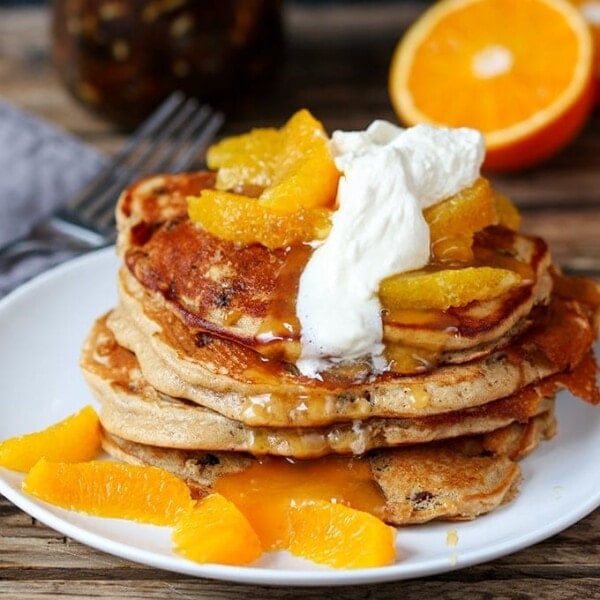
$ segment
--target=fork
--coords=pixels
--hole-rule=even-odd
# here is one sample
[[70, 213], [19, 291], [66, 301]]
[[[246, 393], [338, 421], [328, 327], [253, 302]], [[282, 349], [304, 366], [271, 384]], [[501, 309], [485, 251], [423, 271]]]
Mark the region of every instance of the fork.
[[191, 98], [187, 98], [180, 92], [175, 92], [164, 101], [134, 133], [103, 171], [48, 219], [35, 227], [27, 238], [16, 241], [0, 250], [0, 271], [6, 271], [27, 255], [50, 253], [62, 250], [68, 250], [79, 253], [113, 244], [116, 238], [114, 211], [116, 201], [121, 191], [127, 184], [144, 175], [159, 172], [180, 172], [191, 166], [201, 150], [209, 144], [223, 123], [223, 115]]

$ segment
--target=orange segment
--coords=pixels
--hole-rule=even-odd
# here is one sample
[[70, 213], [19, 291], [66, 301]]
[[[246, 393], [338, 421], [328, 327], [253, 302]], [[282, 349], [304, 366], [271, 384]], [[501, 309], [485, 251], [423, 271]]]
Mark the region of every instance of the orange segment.
[[494, 192], [494, 198], [496, 210], [498, 218], [498, 224], [515, 231], [519, 229], [521, 222], [521, 215], [516, 205], [507, 197], [499, 192]]
[[[328, 232], [330, 211], [335, 201], [339, 175], [329, 151], [327, 135], [321, 124], [306, 110], [300, 110], [280, 129], [256, 129], [245, 135], [225, 139], [208, 150], [208, 165], [217, 170], [217, 190], [204, 190], [199, 198], [189, 198], [189, 214], [191, 219], [213, 234], [226, 239], [248, 244], [259, 243], [273, 248], [322, 238]], [[244, 195], [249, 190], [253, 190], [253, 195]]]
[[102, 517], [120, 518], [158, 525], [172, 525], [182, 512], [190, 511], [195, 503], [186, 484], [174, 475], [160, 468], [99, 461], [72, 463], [51, 462], [43, 458], [31, 468], [22, 485], [23, 490], [34, 497], [64, 508]]
[[290, 498], [282, 498], [268, 499], [268, 510], [265, 509], [265, 500], [255, 496], [241, 500], [239, 507], [258, 536], [262, 548], [268, 551], [273, 551], [287, 549], [289, 545], [290, 533], [289, 513], [290, 509]]
[[205, 190], [200, 197], [188, 198], [188, 210], [191, 220], [202, 224], [203, 228], [220, 238], [245, 244], [258, 243], [270, 248], [284, 247], [310, 240], [324, 239], [329, 231], [331, 225], [330, 218], [332, 211], [326, 208], [302, 208], [291, 214], [279, 214], [270, 210], [262, 203], [254, 199], [239, 195], [211, 190]]
[[287, 214], [304, 207], [331, 206], [335, 198], [339, 176], [328, 147], [328, 137], [321, 123], [313, 117], [308, 110], [302, 109], [295, 113], [280, 130], [270, 128], [256, 129], [247, 134], [228, 138], [209, 148], [207, 155], [208, 167], [218, 170], [216, 188], [222, 190], [232, 190], [246, 186], [257, 186], [265, 188], [259, 199], [271, 210]]
[[222, 190], [231, 190], [239, 186], [254, 186], [264, 188], [272, 183], [277, 162], [277, 156], [282, 152], [282, 140], [279, 131], [274, 128], [259, 128], [242, 135], [228, 137], [209, 147], [206, 158], [208, 167], [217, 171], [216, 188]]
[[421, 309], [437, 309], [444, 310], [453, 306], [463, 306], [475, 301], [484, 301], [499, 296], [520, 283], [521, 277], [511, 270], [489, 267], [467, 267], [459, 269], [448, 269], [435, 272], [416, 271], [395, 275], [381, 282], [379, 296], [383, 306], [388, 310]]
[[254, 561], [262, 554], [262, 548], [257, 535], [247, 520], [234, 504], [219, 494], [213, 493], [202, 499], [194, 510], [183, 515], [176, 524], [172, 536], [175, 551], [191, 560], [202, 563], [214, 563], [234, 565], [243, 565]]
[[480, 177], [474, 184], [462, 190], [450, 198], [426, 209], [423, 214], [429, 225], [432, 240], [440, 239], [445, 236], [470, 235], [488, 226], [496, 223], [497, 219], [494, 194], [488, 180]]
[[336, 196], [339, 174], [329, 150], [329, 139], [321, 123], [312, 116], [306, 109], [296, 112], [281, 130], [282, 146], [271, 187], [267, 187], [261, 196], [261, 201], [272, 210], [284, 213], [288, 213], [303, 207], [332, 206]]
[[11, 438], [0, 443], [0, 466], [22, 472], [27, 472], [40, 458], [45, 457], [50, 461], [77, 462], [89, 460], [97, 456], [101, 448], [100, 427], [97, 414], [91, 406], [86, 406], [82, 410], [51, 426], [41, 431]]
[[499, 170], [520, 169], [536, 163], [555, 153], [576, 135], [591, 110], [592, 38], [583, 17], [567, 0], [441, 0], [424, 12], [403, 37], [394, 52], [390, 68], [389, 89], [391, 100], [398, 115], [408, 125], [427, 122], [456, 127], [467, 126], [479, 129], [485, 135], [487, 150], [485, 167]]
[[498, 223], [498, 218], [494, 194], [488, 180], [480, 177], [474, 184], [462, 190], [451, 198], [430, 207], [423, 212], [430, 229], [432, 256], [439, 261], [452, 261], [457, 260], [467, 262], [472, 259], [471, 247], [474, 233], [486, 227]]
[[323, 501], [315, 501], [293, 508], [290, 513], [290, 525], [291, 533], [289, 549], [292, 554], [337, 568], [368, 568], [388, 565], [395, 560], [395, 530], [371, 514], [342, 505]]

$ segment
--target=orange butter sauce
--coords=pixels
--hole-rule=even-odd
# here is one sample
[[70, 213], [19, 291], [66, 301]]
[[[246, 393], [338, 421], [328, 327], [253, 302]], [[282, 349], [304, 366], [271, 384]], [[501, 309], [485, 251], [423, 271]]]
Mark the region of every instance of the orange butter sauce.
[[298, 340], [300, 336], [300, 325], [296, 312], [296, 303], [298, 292], [300, 276], [310, 257], [311, 249], [307, 244], [289, 247], [286, 252], [286, 257], [276, 276], [276, 281], [274, 287], [274, 292], [270, 299], [266, 316], [255, 338], [263, 345], [278, 342], [287, 343], [286, 350], [292, 355], [289, 359], [293, 360], [299, 356], [299, 349], [296, 344], [288, 343]]
[[244, 471], [221, 476], [215, 483], [215, 490], [233, 502], [244, 513], [259, 536], [265, 549], [270, 550], [285, 548], [288, 540], [288, 513], [291, 507], [318, 500], [340, 503], [382, 518], [385, 510], [385, 499], [372, 474], [368, 460], [361, 457], [327, 457], [307, 461], [269, 457], [260, 458]]
[[[286, 257], [276, 277], [273, 295], [270, 299], [265, 316], [255, 338], [257, 351], [266, 356], [294, 363], [300, 355], [300, 324], [295, 312], [300, 276], [313, 250], [307, 245], [289, 247], [286, 251]], [[394, 340], [393, 323], [407, 327], [424, 328], [446, 332], [452, 335], [461, 335], [461, 317], [455, 310], [414, 310], [382, 307], [383, 324], [392, 327], [384, 332], [385, 355], [389, 362], [391, 371], [408, 374], [428, 371], [436, 365], [443, 346], [433, 344], [428, 347], [411, 347], [404, 341]], [[526, 288], [535, 283], [535, 260], [531, 265], [514, 257], [513, 252], [514, 235], [512, 231], [495, 229], [493, 233], [485, 233], [480, 241], [453, 236], [436, 240], [439, 245], [447, 242], [442, 258], [432, 255], [432, 260], [423, 270], [429, 272], [439, 272], [447, 269], [486, 266], [506, 269], [516, 272], [521, 278], [521, 288]], [[265, 376], [269, 367], [265, 363]]]
[[371, 416], [372, 408], [367, 394], [358, 393], [351, 395], [332, 393], [326, 390], [321, 391], [311, 390], [310, 394], [278, 392], [272, 392], [248, 397], [244, 400], [242, 416], [246, 424], [261, 426], [268, 422], [270, 426], [292, 427], [324, 425], [336, 421], [343, 407], [348, 418], [359, 419]]

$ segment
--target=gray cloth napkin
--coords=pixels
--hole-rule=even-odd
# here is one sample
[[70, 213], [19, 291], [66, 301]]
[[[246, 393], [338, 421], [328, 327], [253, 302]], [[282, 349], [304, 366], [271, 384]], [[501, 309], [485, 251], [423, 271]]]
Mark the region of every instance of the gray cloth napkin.
[[[85, 185], [107, 163], [107, 158], [103, 155], [62, 130], [0, 99], [0, 248], [27, 235], [33, 227], [42, 221]], [[49, 256], [32, 255], [23, 259], [8, 272], [0, 272], [0, 297], [34, 275], [72, 256], [68, 251], [58, 251]]]

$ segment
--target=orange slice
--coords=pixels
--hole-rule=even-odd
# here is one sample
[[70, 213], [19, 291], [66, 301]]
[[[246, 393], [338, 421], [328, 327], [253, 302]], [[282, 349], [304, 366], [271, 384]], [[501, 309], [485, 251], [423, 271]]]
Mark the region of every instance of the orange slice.
[[202, 499], [194, 510], [185, 514], [179, 519], [171, 536], [176, 551], [190, 560], [203, 563], [209, 562], [222, 564], [239, 565], [247, 564], [259, 558], [262, 552], [261, 544], [257, 535], [246, 518], [234, 504], [219, 494], [213, 493]]
[[593, 99], [592, 78], [593, 43], [588, 26], [579, 11], [566, 0], [441, 0], [428, 9], [408, 30], [394, 51], [389, 73], [389, 94], [398, 116], [408, 125], [426, 122], [454, 127], [467, 126], [480, 130], [485, 136], [487, 151], [484, 167], [497, 170], [513, 170], [528, 167], [554, 154], [576, 135], [590, 113]]
[[280, 129], [270, 128], [259, 128], [242, 135], [229, 137], [210, 147], [207, 153], [207, 161], [209, 168], [217, 170], [216, 189], [228, 191], [249, 187], [253, 189], [263, 188], [260, 197], [261, 203], [272, 210], [284, 214], [290, 213], [302, 207], [331, 206], [335, 198], [339, 174], [329, 150], [329, 139], [323, 126], [307, 109], [300, 109]]
[[497, 205], [494, 194], [488, 181], [480, 177], [475, 183], [444, 201], [427, 208], [424, 212], [424, 216], [430, 228], [431, 246], [431, 254], [438, 262], [470, 262], [473, 257], [472, 250], [473, 234], [486, 227], [498, 223]]
[[519, 210], [515, 204], [506, 196], [496, 191], [494, 194], [494, 199], [496, 207], [496, 212], [498, 219], [498, 224], [515, 231], [519, 229], [521, 222], [521, 215]]
[[277, 157], [282, 151], [282, 137], [276, 128], [256, 128], [242, 135], [228, 137], [209, 147], [206, 158], [208, 167], [217, 171], [216, 188], [220, 190], [231, 190], [237, 187], [248, 186], [259, 188], [265, 188], [272, 183], [277, 163]]
[[195, 503], [186, 484], [174, 475], [160, 468], [132, 465], [106, 461], [94, 461], [78, 463], [51, 462], [42, 457], [31, 469], [22, 484], [23, 490], [34, 497], [61, 507], [97, 516], [127, 519], [157, 525], [173, 525], [183, 512], [191, 511]]
[[521, 276], [512, 270], [482, 266], [443, 270], [434, 272], [416, 271], [398, 274], [383, 280], [380, 285], [379, 294], [382, 304], [387, 310], [424, 309], [433, 309], [444, 310], [454, 306], [464, 306], [475, 301], [485, 301], [501, 295], [521, 282]]
[[593, 67], [595, 86], [595, 102], [598, 107], [600, 104], [600, 0], [570, 0], [580, 11], [590, 27], [594, 43], [594, 67]]
[[336, 195], [339, 174], [329, 150], [329, 141], [323, 125], [304, 109], [295, 113], [281, 129], [266, 128], [255, 129], [246, 134], [225, 139], [210, 148], [207, 157], [209, 167], [217, 170], [217, 190], [204, 190], [199, 197], [189, 197], [188, 211], [191, 220], [200, 224], [204, 229], [221, 238], [247, 244], [258, 243], [273, 248], [324, 238], [329, 228], [329, 219]]
[[8, 439], [0, 443], [0, 466], [22, 472], [27, 472], [40, 458], [45, 457], [50, 461], [77, 462], [89, 460], [97, 456], [101, 448], [100, 427], [97, 414], [91, 406], [86, 406], [82, 410], [43, 430]]
[[272, 211], [259, 200], [227, 192], [212, 190], [204, 190], [201, 196], [188, 198], [188, 211], [190, 218], [212, 234], [223, 239], [244, 244], [259, 243], [269, 248], [276, 248], [303, 243], [305, 241], [324, 239], [330, 230], [331, 224], [330, 220], [332, 211], [323, 207], [302, 208], [290, 214], [280, 214]]
[[290, 536], [289, 549], [292, 554], [337, 568], [368, 568], [388, 565], [395, 560], [395, 530], [376, 517], [366, 512], [351, 508], [344, 505], [321, 500], [307, 503], [290, 509]]

